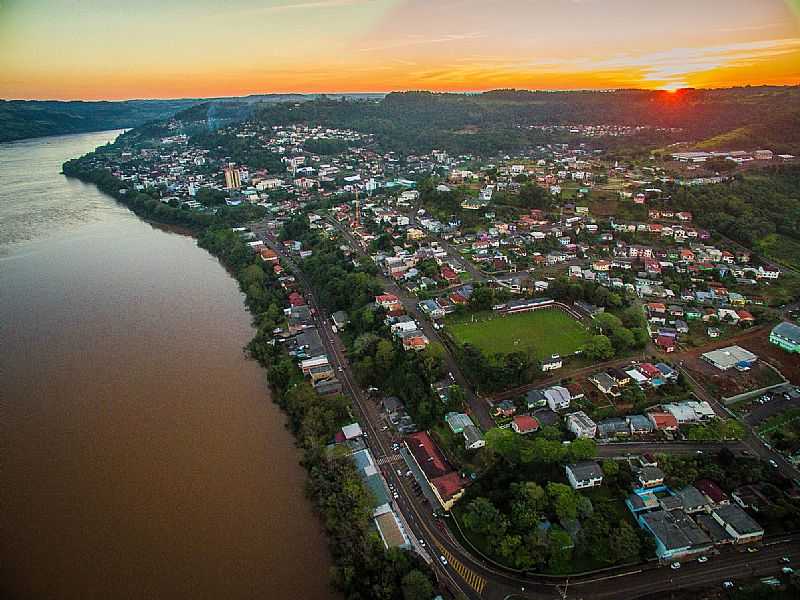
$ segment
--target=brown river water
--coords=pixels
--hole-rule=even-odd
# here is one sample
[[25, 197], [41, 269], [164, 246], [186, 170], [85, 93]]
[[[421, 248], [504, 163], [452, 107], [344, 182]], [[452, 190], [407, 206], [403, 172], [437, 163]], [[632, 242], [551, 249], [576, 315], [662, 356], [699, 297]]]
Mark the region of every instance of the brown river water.
[[320, 524], [303, 492], [305, 475], [282, 413], [271, 403], [263, 370], [241, 352], [253, 332], [235, 280], [191, 238], [150, 226], [94, 187], [60, 176], [60, 164], [114, 138], [116, 131], [39, 139], [0, 145], [0, 597], [47, 599], [223, 599], [333, 598], [328, 586], [329, 558]]

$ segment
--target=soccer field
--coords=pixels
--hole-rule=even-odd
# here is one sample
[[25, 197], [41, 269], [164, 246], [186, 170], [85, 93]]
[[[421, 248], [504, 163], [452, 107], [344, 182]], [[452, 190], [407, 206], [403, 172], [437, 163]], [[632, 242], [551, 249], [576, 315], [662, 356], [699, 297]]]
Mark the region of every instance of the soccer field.
[[470, 343], [488, 355], [495, 353], [527, 352], [530, 348], [538, 359], [546, 358], [554, 354], [565, 356], [573, 353], [583, 345], [589, 337], [587, 330], [581, 323], [560, 310], [548, 309], [524, 313], [502, 316], [492, 313], [482, 313], [475, 316], [476, 322], [465, 321], [446, 323], [446, 329], [459, 344]]

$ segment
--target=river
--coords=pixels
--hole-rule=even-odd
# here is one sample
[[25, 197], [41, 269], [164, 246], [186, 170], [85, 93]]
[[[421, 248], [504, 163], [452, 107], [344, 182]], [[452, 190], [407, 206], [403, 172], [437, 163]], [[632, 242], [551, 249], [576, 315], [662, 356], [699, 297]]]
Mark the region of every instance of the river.
[[332, 598], [327, 582], [330, 563], [321, 526], [303, 492], [305, 476], [282, 412], [270, 401], [263, 370], [241, 352], [253, 332], [235, 280], [191, 238], [147, 224], [92, 186], [60, 176], [61, 163], [114, 139], [116, 131], [37, 139], [0, 145], [0, 511], [0, 596], [13, 598], [84, 599], [169, 599]]

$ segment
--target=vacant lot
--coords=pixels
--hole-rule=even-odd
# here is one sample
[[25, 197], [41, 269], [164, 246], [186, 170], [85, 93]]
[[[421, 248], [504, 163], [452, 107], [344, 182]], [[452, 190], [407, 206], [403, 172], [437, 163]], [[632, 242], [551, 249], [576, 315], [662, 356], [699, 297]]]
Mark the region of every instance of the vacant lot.
[[573, 353], [585, 343], [589, 336], [585, 326], [557, 308], [505, 316], [500, 316], [493, 313], [481, 313], [467, 320], [448, 322], [447, 329], [457, 342], [463, 344], [468, 343], [478, 348], [486, 354], [532, 351], [538, 359], [542, 359], [554, 354], [565, 356]]

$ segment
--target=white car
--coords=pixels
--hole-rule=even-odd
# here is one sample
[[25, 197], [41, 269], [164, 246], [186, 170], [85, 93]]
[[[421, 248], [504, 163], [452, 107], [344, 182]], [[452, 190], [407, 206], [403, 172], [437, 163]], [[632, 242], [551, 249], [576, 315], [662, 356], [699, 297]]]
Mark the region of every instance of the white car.
[[448, 566], [448, 562], [444, 555], [440, 555], [439, 559], [444, 566]]
[[698, 563], [704, 563], [708, 561], [708, 557], [706, 556], [700, 556], [697, 560]]
[[794, 569], [792, 567], [786, 566], [782, 568], [782, 572], [785, 574], [790, 574], [794, 573]]
[[723, 588], [728, 589], [733, 588], [734, 584], [732, 581], [724, 581], [723, 584]]
[[679, 562], [672, 562], [670, 566], [671, 569], [676, 570], [681, 568], [681, 563]]

